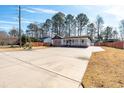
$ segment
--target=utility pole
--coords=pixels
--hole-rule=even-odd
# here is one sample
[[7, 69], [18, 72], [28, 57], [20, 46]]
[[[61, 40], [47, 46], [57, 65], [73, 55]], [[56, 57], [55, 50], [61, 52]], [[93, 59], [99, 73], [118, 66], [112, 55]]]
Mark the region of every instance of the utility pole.
[[18, 15], [19, 21], [19, 41], [20, 47], [22, 47], [21, 34], [21, 6], [20, 5], [18, 6], [19, 10], [19, 17]]

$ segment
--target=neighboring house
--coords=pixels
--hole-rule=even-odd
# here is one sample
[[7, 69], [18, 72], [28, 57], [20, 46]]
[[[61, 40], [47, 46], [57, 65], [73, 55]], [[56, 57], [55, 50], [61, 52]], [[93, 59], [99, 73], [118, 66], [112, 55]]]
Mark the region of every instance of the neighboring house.
[[52, 42], [53, 46], [58, 46], [71, 47], [87, 47], [91, 45], [91, 41], [89, 36], [75, 36], [62, 38], [62, 37], [56, 35], [53, 39], [52, 37], [53, 41], [53, 44]]
[[52, 43], [52, 38], [50, 37], [44, 37], [40, 39], [43, 43], [50, 44]]
[[63, 46], [61, 45], [62, 43], [62, 37], [57, 35], [55, 35], [52, 39], [52, 45], [55, 46]]
[[91, 41], [89, 36], [74, 36], [70, 37], [67, 37], [63, 38], [62, 45], [63, 46], [76, 47], [87, 47], [91, 45]]

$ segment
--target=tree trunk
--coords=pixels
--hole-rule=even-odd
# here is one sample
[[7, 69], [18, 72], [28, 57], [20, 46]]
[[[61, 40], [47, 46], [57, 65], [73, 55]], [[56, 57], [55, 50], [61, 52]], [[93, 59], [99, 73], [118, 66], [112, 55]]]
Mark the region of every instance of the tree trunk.
[[98, 29], [97, 27], [98, 33], [97, 31], [98, 40], [100, 40], [100, 26], [99, 28], [100, 25], [98, 23]]

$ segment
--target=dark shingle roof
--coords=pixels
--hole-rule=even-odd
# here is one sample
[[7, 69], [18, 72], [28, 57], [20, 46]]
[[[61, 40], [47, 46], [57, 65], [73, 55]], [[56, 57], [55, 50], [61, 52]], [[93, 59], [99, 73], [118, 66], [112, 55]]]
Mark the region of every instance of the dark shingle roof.
[[62, 39], [62, 37], [57, 35], [56, 35], [51, 39]]

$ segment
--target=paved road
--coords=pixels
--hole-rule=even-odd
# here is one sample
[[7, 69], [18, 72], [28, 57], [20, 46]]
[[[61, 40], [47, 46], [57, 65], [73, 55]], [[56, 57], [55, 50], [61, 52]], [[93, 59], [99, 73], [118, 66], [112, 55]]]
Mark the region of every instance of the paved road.
[[40, 87], [44, 88], [45, 87], [54, 87], [59, 88], [57, 87], [67, 88], [65, 87], [75, 88], [80, 87], [80, 83], [83, 76], [85, 72], [90, 57], [92, 52], [96, 52], [104, 50], [103, 49], [99, 47], [90, 47], [88, 48], [49, 48], [36, 50], [30, 51], [26, 51], [6, 52], [1, 52], [0, 55], [0, 87], [25, 87], [23, 88], [30, 87], [36, 87], [36, 88]]

